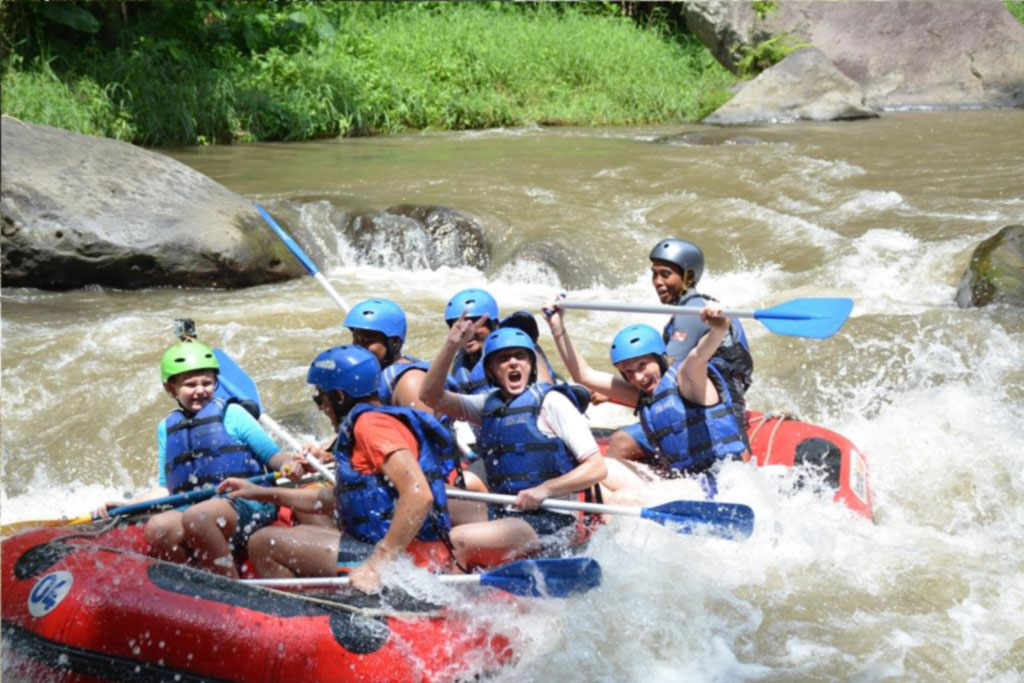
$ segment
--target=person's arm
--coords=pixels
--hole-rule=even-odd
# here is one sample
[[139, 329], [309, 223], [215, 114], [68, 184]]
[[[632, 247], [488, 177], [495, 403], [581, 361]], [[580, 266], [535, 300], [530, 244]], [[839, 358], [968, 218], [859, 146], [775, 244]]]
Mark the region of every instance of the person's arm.
[[555, 380], [549, 369], [549, 363], [545, 353], [538, 344], [535, 345], [537, 362], [537, 383], [548, 384], [555, 384]]
[[593, 369], [582, 355], [575, 350], [565, 326], [563, 309], [559, 308], [556, 300], [542, 309], [548, 323], [558, 351], [573, 381], [602, 394], [617, 402], [630, 406], [635, 406], [640, 397], [639, 391], [624, 379], [609, 373]]
[[532, 510], [538, 508], [541, 502], [548, 498], [581, 491], [603, 480], [607, 475], [607, 469], [602, 455], [598, 452], [587, 458], [570, 471], [558, 477], [546, 481], [541, 485], [520, 491], [516, 496], [515, 506], [523, 510]]
[[[461, 395], [445, 390], [447, 374], [446, 369], [451, 366], [457, 352], [464, 342], [469, 340], [475, 332], [475, 327], [480, 323], [469, 320], [464, 313], [454, 322], [437, 357], [432, 361], [430, 369], [422, 379], [418, 398], [427, 405], [432, 407], [435, 414], [441, 413], [456, 419], [472, 421], [472, 417], [467, 414]], [[486, 315], [479, 320], [486, 321]]]
[[420, 399], [420, 394], [426, 373], [420, 370], [410, 370], [403, 373], [396, 386], [393, 393], [393, 405], [403, 406], [424, 411], [430, 414], [434, 414], [433, 408]]
[[337, 501], [331, 487], [286, 488], [261, 486], [240, 478], [228, 478], [217, 487], [217, 493], [228, 493], [230, 498], [244, 498], [289, 507], [299, 512], [327, 514], [334, 510]]
[[287, 464], [293, 461], [293, 455], [280, 449], [276, 442], [270, 437], [256, 419], [238, 403], [232, 403], [227, 406], [224, 415], [224, 427], [230, 436], [247, 446], [258, 461], [270, 469], [279, 470]]
[[380, 588], [380, 571], [400, 555], [417, 536], [433, 504], [431, 489], [414, 453], [406, 448], [389, 454], [383, 465], [383, 472], [399, 493], [389, 528], [384, 537], [376, 544], [370, 557], [351, 571], [349, 577], [352, 586], [364, 592], [374, 592]]
[[561, 439], [577, 462], [577, 466], [565, 474], [546, 481], [538, 486], [518, 492], [516, 505], [522, 509], [535, 509], [545, 498], [573, 493], [587, 488], [607, 477], [607, 469], [602, 455], [585, 418], [565, 396], [557, 392], [550, 392], [545, 397], [541, 410], [539, 424], [541, 432]]
[[729, 328], [729, 319], [721, 315], [721, 308], [706, 306], [701, 310], [701, 320], [709, 327], [709, 331], [701, 337], [698, 343], [689, 353], [682, 363], [677, 374], [677, 379], [680, 395], [689, 400], [700, 405], [713, 405], [719, 401], [719, 396], [714, 384], [708, 377], [708, 363], [728, 332]]

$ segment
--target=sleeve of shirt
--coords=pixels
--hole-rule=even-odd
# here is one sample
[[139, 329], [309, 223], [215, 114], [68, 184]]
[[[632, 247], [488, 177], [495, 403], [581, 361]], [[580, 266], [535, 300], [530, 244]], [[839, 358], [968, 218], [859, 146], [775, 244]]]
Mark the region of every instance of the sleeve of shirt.
[[268, 465], [271, 458], [281, 450], [277, 444], [271, 439], [252, 415], [240, 405], [232, 403], [228, 405], [224, 415], [224, 426], [229, 435], [249, 447], [257, 459], [264, 465]]
[[158, 451], [158, 484], [162, 487], [167, 487], [166, 472], [166, 417], [158, 425], [157, 431]]
[[473, 425], [480, 425], [482, 421], [482, 416], [483, 410], [488, 394], [483, 393], [479, 394], [456, 394], [462, 414], [461, 418]]
[[541, 432], [561, 439], [577, 461], [581, 462], [595, 453], [599, 452], [599, 448], [591, 431], [587, 420], [570, 401], [567, 397], [557, 391], [551, 391], [544, 397], [538, 422]]
[[357, 419], [353, 432], [354, 442], [351, 461], [353, 469], [363, 474], [375, 474], [380, 472], [387, 458], [394, 452], [404, 449], [410, 450], [418, 460], [419, 455], [418, 444], [414, 435], [402, 421], [394, 416], [379, 412], [368, 412]]
[[[666, 353], [673, 361], [683, 360], [696, 345], [700, 339], [710, 328], [702, 322], [698, 315], [681, 315], [673, 316], [671, 325], [672, 333], [666, 344]], [[699, 309], [704, 307], [708, 302], [702, 297], [696, 296], [687, 301], [686, 306]]]

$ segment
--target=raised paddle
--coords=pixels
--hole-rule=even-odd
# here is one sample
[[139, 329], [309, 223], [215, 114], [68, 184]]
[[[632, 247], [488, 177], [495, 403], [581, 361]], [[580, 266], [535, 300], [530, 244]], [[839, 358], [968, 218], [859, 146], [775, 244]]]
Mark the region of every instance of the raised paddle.
[[254, 202], [253, 206], [264, 220], [310, 274], [324, 289], [333, 300], [347, 313], [351, 309], [346, 302], [327, 280], [316, 265], [292, 237], [287, 234], [264, 208]]
[[[744, 539], [752, 534], [754, 522], [754, 513], [750, 507], [744, 504], [686, 500], [670, 502], [650, 508], [616, 505], [607, 505], [548, 498], [541, 503], [541, 507], [547, 509], [577, 511], [601, 514], [616, 514], [643, 518], [665, 526], [681, 534], [692, 534], [707, 531], [726, 539]], [[449, 498], [508, 505], [515, 502], [515, 496], [510, 495], [467, 491], [450, 487], [445, 490]]]
[[[852, 311], [853, 301], [848, 298], [802, 298], [791, 300], [769, 308], [750, 310], [724, 309], [721, 314], [727, 317], [758, 319], [771, 332], [782, 335], [821, 339], [831, 337], [843, 326]], [[562, 300], [557, 302], [558, 307], [569, 309], [594, 310], [639, 313], [700, 315], [701, 308], [692, 306], [623, 304], [593, 301]]]
[[[289, 433], [271, 417], [262, 411], [262, 407], [257, 388], [255, 383], [242, 368], [221, 349], [214, 349], [214, 354], [218, 361], [219, 367], [218, 380], [219, 384], [218, 391], [222, 389], [232, 398], [242, 401], [253, 401], [260, 409], [258, 421], [284, 440], [293, 451], [302, 453], [302, 444]], [[306, 461], [326, 479], [334, 485], [335, 481], [334, 476], [313, 454], [305, 453]]]
[[[172, 508], [192, 504], [206, 500], [216, 495], [216, 487], [208, 487], [125, 505], [114, 508], [108, 511], [111, 518], [139, 514], [163, 507]], [[23, 529], [58, 526], [87, 524], [102, 519], [98, 516], [90, 514], [68, 519], [24, 520], [4, 525], [0, 531], [5, 536]], [[282, 474], [278, 472], [270, 472], [265, 474], [250, 478], [247, 481], [259, 484], [272, 482]]]
[[[517, 561], [499, 568], [479, 574], [451, 575], [437, 575], [443, 583], [458, 585], [481, 585], [499, 589], [514, 595], [536, 597], [554, 597], [563, 598], [576, 593], [586, 592], [598, 586], [601, 581], [601, 567], [594, 559], [583, 557], [538, 559]], [[349, 586], [348, 577], [323, 577], [318, 578], [248, 579], [242, 583], [271, 587], [302, 587]]]

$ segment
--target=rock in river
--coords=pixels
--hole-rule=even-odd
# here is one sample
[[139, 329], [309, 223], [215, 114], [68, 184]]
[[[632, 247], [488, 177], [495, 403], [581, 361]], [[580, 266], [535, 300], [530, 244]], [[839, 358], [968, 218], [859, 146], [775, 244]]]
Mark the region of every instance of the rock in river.
[[1024, 225], [1011, 225], [1003, 228], [993, 236], [983, 241], [975, 248], [968, 268], [963, 276], [956, 295], [956, 302], [961, 307], [982, 306], [992, 303], [1004, 303], [1024, 305]]
[[2, 208], [2, 285], [61, 290], [93, 285], [130, 289], [165, 286], [232, 288], [281, 281], [305, 274], [290, 253], [263, 224], [248, 200], [171, 158], [126, 143], [84, 135], [3, 117], [0, 201]]

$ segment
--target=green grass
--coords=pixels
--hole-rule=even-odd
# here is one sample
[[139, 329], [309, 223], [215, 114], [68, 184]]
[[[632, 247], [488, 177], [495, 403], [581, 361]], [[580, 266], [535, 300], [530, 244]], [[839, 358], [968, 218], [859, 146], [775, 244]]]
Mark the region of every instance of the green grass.
[[53, 71], [48, 61], [40, 59], [29, 69], [16, 68], [9, 64], [4, 70], [2, 81], [3, 113], [18, 119], [76, 131], [80, 133], [131, 141], [137, 134], [129, 114], [114, 103], [118, 96], [115, 85], [102, 87], [89, 77], [62, 80]]
[[411, 130], [480, 128], [531, 124], [602, 125], [698, 120], [729, 98], [727, 87], [736, 80], [696, 40], [668, 35], [657, 27], [643, 28], [611, 12], [583, 12], [567, 6], [514, 9], [482, 3], [434, 3], [399, 11], [335, 11], [333, 31], [321, 32], [314, 39], [253, 52], [225, 42], [208, 50], [182, 49], [180, 42], [142, 38], [130, 44], [68, 57], [59, 78], [49, 64], [37, 61], [27, 66], [15, 57], [4, 65], [3, 111], [21, 119], [153, 145], [307, 139], [340, 135], [388, 134]]

